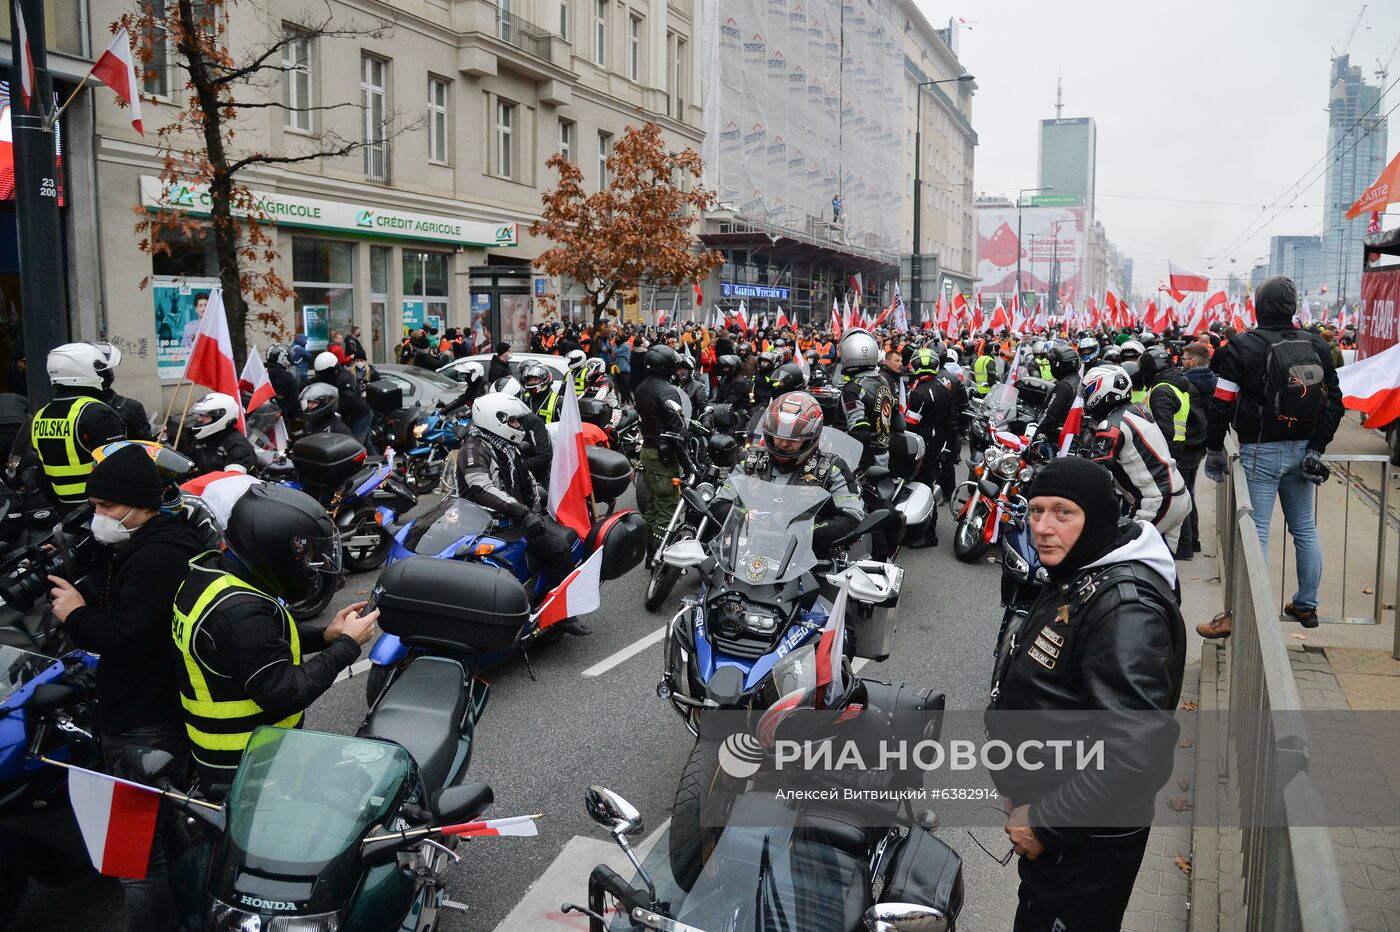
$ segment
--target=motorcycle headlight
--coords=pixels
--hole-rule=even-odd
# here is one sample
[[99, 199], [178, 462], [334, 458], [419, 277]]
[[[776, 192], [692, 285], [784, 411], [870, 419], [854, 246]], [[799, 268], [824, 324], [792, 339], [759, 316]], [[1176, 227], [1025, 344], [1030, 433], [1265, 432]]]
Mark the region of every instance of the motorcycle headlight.
[[1013, 477], [1016, 464], [1019, 458], [1014, 454], [1007, 451], [989, 452], [987, 459], [988, 466], [994, 474], [1003, 479], [1009, 479]]
[[1007, 566], [1013, 573], [1019, 576], [1025, 576], [1029, 569], [1029, 565], [1021, 555], [1013, 549], [1008, 548], [1005, 552], [1005, 558]]
[[1028, 467], [1022, 469], [1018, 475], [1018, 480], [1023, 486], [1029, 484], [1034, 477], [1034, 470]]
[[420, 439], [427, 430], [428, 425], [425, 423], [418, 423], [413, 428], [413, 435], [415, 439]]
[[291, 916], [273, 916], [265, 919], [260, 914], [243, 910], [211, 897], [207, 929], [211, 932], [338, 932], [340, 918], [338, 913]]
[[747, 630], [759, 634], [769, 635], [775, 632], [777, 627], [777, 621], [773, 614], [757, 612], [747, 612], [744, 616], [744, 626]]
[[709, 502], [715, 497], [715, 490], [713, 485], [709, 483], [700, 483], [695, 487], [696, 491], [705, 502]]

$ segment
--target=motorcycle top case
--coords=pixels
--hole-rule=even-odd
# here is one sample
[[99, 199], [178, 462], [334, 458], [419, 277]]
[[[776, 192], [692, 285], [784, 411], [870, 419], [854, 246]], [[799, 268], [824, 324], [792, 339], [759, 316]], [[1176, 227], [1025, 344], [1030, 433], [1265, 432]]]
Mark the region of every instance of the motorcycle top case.
[[367, 454], [365, 447], [352, 437], [342, 434], [324, 433], [303, 437], [294, 443], [291, 450], [291, 459], [300, 478], [308, 484], [326, 486], [339, 485], [361, 469]]
[[1029, 377], [1017, 381], [1016, 386], [1019, 393], [1019, 401], [1024, 407], [1038, 409], [1047, 403], [1054, 388], [1054, 382], [1036, 377]]
[[634, 472], [630, 462], [625, 454], [603, 447], [592, 445], [585, 448], [589, 472], [592, 482], [594, 495], [597, 500], [607, 503], [613, 502], [623, 494], [632, 483]]
[[406, 646], [433, 647], [482, 654], [512, 648], [530, 617], [528, 594], [508, 570], [491, 566], [415, 555], [388, 566], [380, 575], [372, 599], [380, 610], [379, 625], [383, 631], [398, 636]]
[[644, 556], [648, 532], [644, 520], [640, 514], [634, 511], [625, 511], [605, 517], [593, 525], [585, 541], [586, 551], [591, 554], [600, 544], [603, 549], [602, 565], [600, 569], [601, 579], [605, 581], [619, 578], [641, 563]]
[[610, 426], [612, 415], [612, 407], [606, 403], [593, 398], [584, 398], [577, 401], [581, 421], [603, 428]]
[[391, 414], [403, 408], [402, 393], [402, 387], [386, 379], [382, 379], [367, 383], [365, 391], [367, 403], [374, 412], [381, 414]]

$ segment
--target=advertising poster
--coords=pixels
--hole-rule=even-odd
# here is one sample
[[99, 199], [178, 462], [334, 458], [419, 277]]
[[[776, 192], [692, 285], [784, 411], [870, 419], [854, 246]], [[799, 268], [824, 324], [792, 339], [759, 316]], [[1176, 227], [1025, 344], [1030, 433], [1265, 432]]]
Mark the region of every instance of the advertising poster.
[[405, 336], [410, 335], [414, 330], [422, 328], [425, 323], [425, 301], [421, 299], [404, 299], [402, 303], [402, 317]]
[[1020, 218], [1020, 243], [1017, 236], [1018, 218], [1015, 208], [983, 209], [977, 213], [978, 235], [977, 275], [981, 280], [980, 288], [986, 296], [1008, 295], [1014, 291], [1018, 256], [1020, 260], [1023, 290], [1038, 293], [1047, 291], [1057, 261], [1061, 300], [1079, 301], [1083, 293], [1082, 273], [1086, 251], [1086, 211], [1081, 208], [1023, 208]]
[[326, 350], [329, 344], [330, 325], [329, 320], [329, 305], [304, 305], [302, 309], [303, 327], [308, 339], [307, 349], [314, 353]]
[[181, 379], [211, 290], [220, 284], [215, 278], [156, 281], [151, 284], [156, 335], [158, 374], [163, 382], [176, 382]]
[[[489, 324], [490, 294], [485, 292], [476, 292], [471, 294], [470, 317], [470, 325], [474, 342], [477, 347], [483, 347], [483, 341], [489, 344], [490, 340]], [[483, 352], [488, 350], [478, 349]]]
[[426, 327], [430, 333], [436, 334], [440, 337], [444, 334], [443, 320], [440, 316], [434, 315], [430, 315], [426, 317]]

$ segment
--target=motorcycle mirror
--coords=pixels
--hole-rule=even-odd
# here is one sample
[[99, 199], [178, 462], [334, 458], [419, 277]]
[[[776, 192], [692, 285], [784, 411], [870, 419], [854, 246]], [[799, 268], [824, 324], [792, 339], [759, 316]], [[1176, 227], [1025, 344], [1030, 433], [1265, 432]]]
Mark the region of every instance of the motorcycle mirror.
[[891, 514], [890, 510], [881, 508], [871, 513], [861, 520], [855, 528], [837, 542], [837, 545], [843, 545], [859, 539], [863, 536], [888, 519]]
[[494, 793], [489, 785], [482, 783], [475, 783], [464, 785], [447, 787], [436, 794], [432, 800], [433, 811], [439, 822], [450, 823], [461, 821], [468, 821], [486, 810], [494, 802]]
[[703, 515], [709, 515], [709, 503], [697, 489], [692, 487], [684, 487], [681, 491], [682, 496], [688, 506]]
[[594, 785], [590, 787], [585, 795], [584, 802], [586, 811], [594, 821], [616, 834], [639, 835], [645, 830], [640, 812], [633, 805], [620, 795], [604, 787]]
[[698, 566], [704, 562], [706, 558], [704, 547], [700, 542], [692, 539], [679, 541], [667, 547], [662, 553], [662, 561], [671, 567], [689, 568]]
[[870, 907], [864, 915], [863, 919], [866, 929], [870, 932], [946, 932], [949, 927], [947, 918], [941, 911], [934, 908], [916, 904], [900, 903], [881, 903]]
[[83, 691], [76, 686], [58, 683], [45, 683], [35, 687], [24, 707], [27, 713], [42, 715], [75, 704], [83, 698]]

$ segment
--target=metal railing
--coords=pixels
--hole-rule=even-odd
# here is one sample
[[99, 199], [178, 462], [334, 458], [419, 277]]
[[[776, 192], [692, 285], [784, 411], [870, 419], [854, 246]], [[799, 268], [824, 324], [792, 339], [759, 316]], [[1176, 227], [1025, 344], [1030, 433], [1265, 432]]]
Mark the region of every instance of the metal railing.
[[1233, 630], [1228, 642], [1230, 738], [1222, 765], [1230, 779], [1221, 804], [1236, 807], [1240, 828], [1241, 874], [1239, 928], [1252, 932], [1289, 929], [1304, 932], [1348, 932], [1351, 928], [1322, 801], [1308, 771], [1309, 745], [1302, 718], [1303, 707], [1280, 628], [1264, 553], [1260, 546], [1237, 442], [1230, 436], [1226, 445], [1231, 467], [1226, 480], [1217, 485], [1217, 516], [1225, 607], [1233, 615]]
[[546, 30], [519, 16], [503, 9], [493, 0], [481, 0], [493, 8], [496, 22], [496, 37], [505, 42], [546, 61], [552, 61], [551, 53], [554, 36]]

